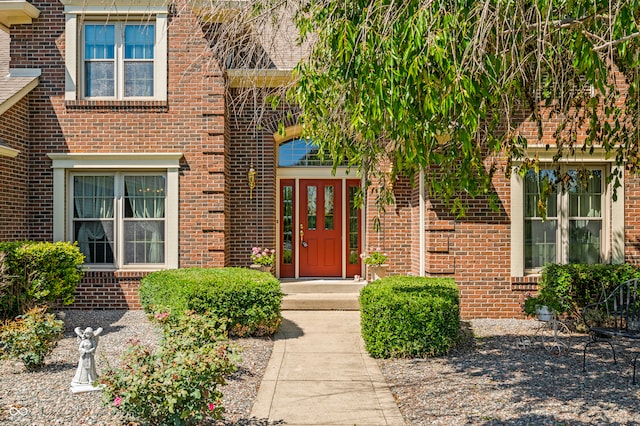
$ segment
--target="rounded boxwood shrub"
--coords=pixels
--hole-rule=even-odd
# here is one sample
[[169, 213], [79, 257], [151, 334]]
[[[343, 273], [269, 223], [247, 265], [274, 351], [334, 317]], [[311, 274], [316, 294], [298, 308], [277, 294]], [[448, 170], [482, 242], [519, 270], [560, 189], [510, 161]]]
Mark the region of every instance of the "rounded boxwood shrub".
[[142, 279], [139, 293], [142, 306], [148, 312], [168, 310], [173, 314], [182, 314], [189, 309], [202, 314], [206, 312], [227, 322], [229, 334], [239, 336], [257, 336], [275, 334], [281, 322], [280, 306], [283, 294], [278, 280], [272, 274], [243, 268], [187, 268], [155, 272]]
[[24, 313], [35, 306], [57, 304], [70, 305], [74, 300], [75, 290], [83, 275], [82, 267], [85, 257], [81, 252], [76, 243], [60, 242], [46, 242], [20, 241], [18, 242], [0, 242], [0, 318], [11, 318]]
[[422, 357], [446, 354], [457, 342], [460, 322], [459, 315], [459, 299], [458, 288], [453, 280], [416, 277], [406, 277], [394, 276], [372, 282], [363, 288], [360, 293], [361, 319], [362, 334], [366, 349], [370, 355], [376, 358]]

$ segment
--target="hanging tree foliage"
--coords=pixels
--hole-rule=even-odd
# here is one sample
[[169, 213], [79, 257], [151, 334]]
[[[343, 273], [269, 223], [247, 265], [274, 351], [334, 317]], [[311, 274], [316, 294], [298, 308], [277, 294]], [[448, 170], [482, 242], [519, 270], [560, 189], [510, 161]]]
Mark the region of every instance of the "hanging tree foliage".
[[[501, 170], [508, 175], [516, 159], [521, 171], [539, 167], [535, 158], [526, 158], [526, 146], [553, 139], [547, 149], [553, 150], [555, 161], [579, 150], [591, 153], [600, 149], [633, 172], [638, 172], [638, 148], [640, 0], [352, 0], [247, 0], [245, 9], [221, 29], [227, 42], [213, 45], [224, 68], [224, 59], [239, 48], [234, 34], [243, 36], [242, 47], [247, 52], [248, 40], [264, 44], [264, 39], [249, 36], [262, 28], [277, 26], [284, 16], [294, 16], [302, 41], [311, 47], [308, 56], [297, 66], [289, 95], [301, 108], [305, 135], [319, 145], [321, 153], [336, 166], [346, 161], [352, 167], [384, 181], [425, 169], [431, 195], [451, 203], [453, 210], [464, 211], [464, 199], [490, 193], [492, 175]], [[256, 56], [233, 55], [236, 67], [256, 67]], [[538, 128], [534, 136], [521, 133], [523, 122]], [[211, 7], [226, 3], [213, 1]]]
[[[574, 1], [444, 0], [422, 1], [365, 0], [361, 1], [312, 0], [302, 3], [297, 19], [303, 36], [316, 40], [309, 58], [297, 67], [296, 99], [302, 107], [305, 131], [337, 164], [345, 157], [355, 166], [391, 161], [394, 176], [400, 173], [410, 175], [422, 168], [426, 169], [431, 195], [453, 202], [453, 209], [464, 209], [460, 196], [477, 196], [489, 192], [491, 175], [498, 170], [491, 158], [507, 157], [505, 172], [509, 175], [513, 160], [523, 159], [527, 145], [539, 143], [545, 132], [554, 139], [555, 160], [579, 150], [592, 152], [599, 146], [619, 164], [626, 160], [631, 171], [638, 171], [638, 67], [640, 1]], [[523, 121], [533, 120], [539, 129], [535, 137], [527, 139], [520, 131]], [[524, 159], [522, 171], [536, 165], [535, 159]]]

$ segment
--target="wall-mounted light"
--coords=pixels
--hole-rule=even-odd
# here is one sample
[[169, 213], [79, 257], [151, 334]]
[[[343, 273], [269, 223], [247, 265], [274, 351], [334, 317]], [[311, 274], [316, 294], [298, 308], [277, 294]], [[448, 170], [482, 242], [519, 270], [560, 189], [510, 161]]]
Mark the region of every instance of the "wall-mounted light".
[[252, 162], [250, 166], [250, 168], [247, 174], [247, 178], [248, 184], [250, 191], [250, 201], [252, 198], [252, 193], [256, 186], [256, 179], [257, 173]]

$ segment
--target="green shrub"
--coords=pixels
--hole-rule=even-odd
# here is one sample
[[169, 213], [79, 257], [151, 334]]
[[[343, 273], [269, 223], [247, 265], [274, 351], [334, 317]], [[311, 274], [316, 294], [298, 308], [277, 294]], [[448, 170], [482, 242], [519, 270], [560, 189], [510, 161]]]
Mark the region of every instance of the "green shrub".
[[548, 264], [543, 268], [541, 280], [539, 283], [537, 296], [528, 299], [525, 308], [525, 313], [532, 315], [531, 309], [527, 309], [527, 306], [532, 307], [536, 305], [546, 305], [553, 309], [560, 314], [567, 314], [576, 318], [580, 317], [583, 307], [587, 305], [598, 301], [604, 289], [609, 292], [620, 283], [633, 278], [640, 278], [640, 269], [628, 264], [613, 265], [609, 264]]
[[44, 366], [45, 359], [53, 350], [62, 336], [64, 325], [63, 321], [57, 320], [53, 314], [48, 314], [45, 307], [38, 307], [30, 310], [26, 313], [17, 317], [13, 320], [7, 320], [0, 328], [0, 354], [4, 358], [10, 358], [22, 361], [29, 371]]
[[60, 303], [65, 305], [73, 302], [76, 286], [82, 278], [83, 274], [81, 267], [84, 261], [84, 256], [76, 245], [66, 242], [26, 242], [18, 242], [0, 243], [0, 317], [5, 318], [11, 318], [39, 305]]
[[236, 363], [240, 361], [235, 350], [224, 336], [217, 318], [188, 311], [182, 315], [162, 317], [162, 338], [158, 349], [154, 351], [134, 341], [126, 349], [122, 359], [122, 367], [107, 366], [98, 381], [104, 386], [103, 403], [133, 419], [153, 425], [181, 425], [196, 424], [206, 417], [220, 419], [224, 410], [221, 403], [222, 394], [217, 387], [226, 383], [224, 377], [237, 370]]
[[433, 356], [447, 353], [457, 342], [460, 322], [459, 315], [459, 298], [457, 286], [453, 280], [395, 276], [381, 279], [367, 285], [361, 290], [360, 297], [362, 333], [366, 348], [370, 355], [377, 358], [402, 357], [418, 357]]
[[270, 335], [276, 333], [281, 321], [280, 306], [283, 294], [278, 280], [270, 274], [243, 268], [189, 268], [155, 272], [145, 277], [141, 282], [140, 293], [141, 304], [147, 312], [153, 312], [167, 308], [177, 315], [187, 310], [191, 310], [201, 313], [206, 312], [228, 322], [229, 333], [236, 336], [259, 335]]

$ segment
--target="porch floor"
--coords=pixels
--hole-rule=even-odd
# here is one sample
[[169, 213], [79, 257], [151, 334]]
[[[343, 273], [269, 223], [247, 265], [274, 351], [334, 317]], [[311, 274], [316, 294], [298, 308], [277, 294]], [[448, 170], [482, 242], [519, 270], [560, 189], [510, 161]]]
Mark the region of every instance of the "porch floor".
[[299, 279], [281, 279], [281, 288], [285, 294], [281, 306], [282, 310], [351, 310], [355, 311], [359, 310], [359, 305], [358, 298], [360, 290], [366, 285], [366, 281], [355, 281], [352, 279], [320, 279], [303, 278]]

